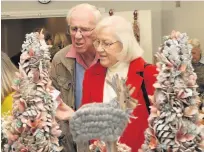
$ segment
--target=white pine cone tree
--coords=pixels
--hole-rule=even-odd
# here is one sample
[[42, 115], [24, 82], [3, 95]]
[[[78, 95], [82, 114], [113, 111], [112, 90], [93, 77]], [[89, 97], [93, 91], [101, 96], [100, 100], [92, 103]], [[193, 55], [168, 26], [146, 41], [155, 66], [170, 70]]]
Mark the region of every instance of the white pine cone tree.
[[14, 82], [15, 93], [13, 97], [13, 105], [12, 116], [5, 119], [3, 119], [2, 128], [3, 135], [7, 140], [8, 142], [1, 151], [10, 152], [58, 152], [62, 150], [62, 147], [59, 146], [58, 139], [61, 133], [59, 126], [55, 120], [55, 111], [57, 107], [56, 105], [57, 101], [52, 98], [51, 91], [53, 89], [51, 85], [51, 81], [49, 77], [50, 55], [46, 44], [41, 34], [37, 33], [26, 34], [26, 40], [22, 46], [22, 54], [20, 58], [19, 71], [17, 74], [17, 78]]
[[204, 133], [203, 127], [201, 124], [200, 116], [198, 108], [198, 104], [200, 101], [198, 98], [198, 94], [196, 90], [197, 85], [196, 82], [196, 75], [193, 71], [191, 63], [191, 52], [192, 46], [188, 42], [188, 36], [184, 33], [180, 33], [172, 30], [171, 36], [164, 36], [164, 42], [160, 50], [156, 55], [159, 61], [157, 64], [157, 68], [159, 72], [157, 76], [157, 82], [153, 85], [156, 89], [152, 103], [151, 109], [151, 113], [148, 119], [149, 124], [149, 128], [145, 131], [145, 141], [142, 147], [141, 151], [146, 152], [190, 152], [200, 152], [204, 151]]

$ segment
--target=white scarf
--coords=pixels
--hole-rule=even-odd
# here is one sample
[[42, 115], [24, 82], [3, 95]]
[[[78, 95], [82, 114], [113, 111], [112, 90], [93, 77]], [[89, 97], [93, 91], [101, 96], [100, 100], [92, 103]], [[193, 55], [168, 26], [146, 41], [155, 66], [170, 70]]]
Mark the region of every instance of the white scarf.
[[116, 94], [112, 88], [109, 84], [107, 84], [106, 80], [109, 79], [107, 80], [111, 81], [112, 77], [117, 74], [118, 74], [120, 78], [123, 77], [121, 78], [126, 78], [128, 73], [129, 65], [129, 63], [125, 62], [117, 62], [116, 64], [111, 67], [108, 68], [106, 74], [104, 85], [103, 96], [103, 103], [107, 103], [111, 101], [112, 99], [116, 97]]

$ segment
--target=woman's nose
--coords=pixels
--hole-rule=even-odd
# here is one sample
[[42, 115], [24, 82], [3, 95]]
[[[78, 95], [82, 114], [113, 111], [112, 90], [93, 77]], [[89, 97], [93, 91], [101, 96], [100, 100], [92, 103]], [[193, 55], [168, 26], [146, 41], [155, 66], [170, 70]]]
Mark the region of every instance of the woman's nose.
[[104, 50], [102, 46], [101, 48], [101, 43], [96, 50], [98, 51], [96, 52], [103, 52]]

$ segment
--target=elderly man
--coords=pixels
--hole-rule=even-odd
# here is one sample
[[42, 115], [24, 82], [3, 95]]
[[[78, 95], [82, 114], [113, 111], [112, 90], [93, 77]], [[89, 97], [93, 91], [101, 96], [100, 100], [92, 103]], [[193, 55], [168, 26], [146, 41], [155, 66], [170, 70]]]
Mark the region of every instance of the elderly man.
[[[77, 110], [81, 103], [82, 91], [82, 84], [85, 70], [95, 64], [98, 60], [98, 56], [93, 45], [93, 41], [95, 40], [94, 28], [95, 30], [96, 25], [101, 18], [101, 14], [98, 9], [94, 6], [87, 4], [81, 4], [72, 8], [69, 12], [67, 16], [67, 20], [68, 28], [67, 32], [71, 35], [72, 45], [66, 47], [59, 51], [54, 57], [52, 62], [51, 73], [51, 77], [53, 84], [61, 93], [61, 97], [64, 102], [69, 106], [75, 110]], [[72, 137], [69, 131], [69, 126], [68, 122], [60, 122], [61, 127], [62, 131], [62, 137], [61, 141], [64, 148], [64, 152], [72, 152], [76, 151], [73, 145]]]
[[199, 40], [197, 39], [192, 39], [191, 41], [190, 39], [190, 43], [193, 47], [192, 52], [192, 66], [193, 64], [194, 71], [197, 75], [197, 83], [199, 86], [198, 91], [200, 94], [204, 94], [204, 56], [202, 56], [202, 53]]

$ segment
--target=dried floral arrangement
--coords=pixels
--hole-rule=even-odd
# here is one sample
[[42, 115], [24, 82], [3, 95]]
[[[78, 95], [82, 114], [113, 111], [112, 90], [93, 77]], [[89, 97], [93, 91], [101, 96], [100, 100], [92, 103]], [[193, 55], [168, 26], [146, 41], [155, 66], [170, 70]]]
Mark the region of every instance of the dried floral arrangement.
[[138, 19], [138, 12], [139, 14], [138, 10], [136, 10], [133, 12], [134, 20], [133, 25], [133, 29], [135, 37], [138, 42], [139, 44], [140, 42], [140, 31]]
[[17, 78], [14, 82], [14, 87], [15, 93], [13, 97], [13, 106], [12, 115], [7, 117], [2, 120], [2, 132], [4, 137], [8, 142], [2, 147], [2, 151], [7, 152], [58, 152], [62, 150], [58, 143], [58, 137], [60, 136], [61, 132], [57, 123], [55, 120], [55, 111], [59, 103], [56, 98], [52, 91], [54, 91], [51, 85], [51, 81], [49, 77], [50, 59], [50, 54], [48, 50], [48, 46], [44, 40], [44, 36], [41, 30], [41, 33], [34, 33], [26, 34], [26, 40], [22, 46], [22, 53], [20, 59], [19, 67], [19, 71], [17, 74], [16, 72]]
[[156, 90], [154, 96], [149, 98], [152, 100], [151, 113], [148, 119], [149, 126], [145, 132], [145, 141], [140, 152], [204, 152], [204, 132], [203, 125], [201, 125], [201, 121], [198, 106], [200, 102], [197, 91], [196, 90], [197, 86], [196, 81], [197, 75], [193, 72], [193, 68], [191, 64], [191, 54], [192, 46], [188, 42], [188, 37], [186, 33], [181, 33], [176, 31], [172, 31], [171, 35], [164, 37], [164, 42], [159, 51], [156, 55], [159, 61], [157, 64], [157, 68], [159, 72], [157, 76], [157, 81], [154, 85]]
[[117, 97], [113, 99], [108, 103], [92, 103], [84, 105], [74, 113], [73, 117], [70, 120], [70, 132], [72, 133], [74, 141], [77, 143], [79, 152], [84, 151], [89, 151], [89, 145], [88, 141], [94, 139], [98, 139], [105, 142], [107, 152], [118, 152], [118, 148], [117, 143], [118, 139], [122, 134], [128, 123], [131, 117], [136, 118], [131, 115], [132, 111], [137, 105], [137, 101], [130, 96], [134, 92], [135, 88], [130, 86], [126, 86], [126, 82], [125, 79], [121, 78], [117, 75], [112, 78], [112, 82], [108, 81], [108, 83], [113, 89], [116, 93]]

